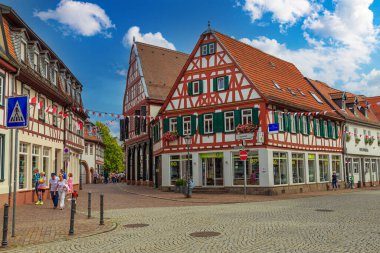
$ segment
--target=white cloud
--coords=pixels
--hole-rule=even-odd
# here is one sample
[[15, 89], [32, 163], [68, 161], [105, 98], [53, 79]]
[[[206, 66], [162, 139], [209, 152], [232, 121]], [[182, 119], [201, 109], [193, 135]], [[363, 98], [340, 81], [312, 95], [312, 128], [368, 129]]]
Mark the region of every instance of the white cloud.
[[154, 45], [170, 49], [175, 50], [175, 48], [174, 44], [165, 39], [161, 33], [162, 32], [158, 32], [154, 33], [150, 32], [143, 34], [140, 32], [140, 28], [137, 26], [132, 26], [124, 36], [122, 42], [125, 47], [130, 47], [133, 43], [133, 39], [134, 37], [136, 41]]
[[61, 0], [57, 6], [56, 10], [50, 10], [44, 11], [34, 12], [34, 16], [38, 17], [44, 21], [50, 20], [54, 20], [60, 23], [66, 34], [73, 33], [77, 35], [87, 36], [93, 36], [97, 34], [102, 34], [107, 37], [111, 37], [111, 32], [110, 34], [109, 29], [116, 27], [115, 26], [102, 8], [96, 4], [85, 2], [69, 0]]
[[120, 75], [121, 76], [126, 77], [128, 73], [128, 69], [118, 69], [117, 71], [116, 69], [116, 74]]
[[373, 69], [367, 74], [362, 74], [361, 76], [361, 80], [360, 80], [356, 82], [352, 82], [348, 83], [343, 86], [345, 89], [353, 92], [359, 94], [370, 96], [380, 95], [380, 70], [374, 69]]
[[354, 91], [360, 88], [368, 87], [368, 90], [380, 95], [380, 89], [375, 87], [374, 83], [367, 86], [363, 86], [363, 81], [375, 82], [374, 71], [366, 75], [361, 73], [363, 65], [371, 63], [371, 56], [378, 44], [378, 40], [379, 28], [373, 24], [373, 13], [369, 8], [374, 0], [334, 0], [335, 6], [335, 10], [332, 12], [325, 10], [304, 19], [302, 28], [303, 32], [303, 37], [309, 46], [305, 48], [295, 49], [289, 49], [286, 44], [277, 41], [263, 36], [252, 39], [242, 38], [242, 42], [249, 44], [266, 52], [293, 63], [298, 67], [305, 76], [327, 82], [328, 84], [333, 85], [345, 83], [344, 88]]
[[318, 6], [311, 3], [307, 0], [250, 0], [246, 0], [243, 6], [243, 10], [249, 13], [252, 22], [254, 22], [261, 19], [265, 13], [272, 13], [272, 20], [281, 24], [281, 26], [291, 26], [297, 22], [297, 20], [313, 12]]

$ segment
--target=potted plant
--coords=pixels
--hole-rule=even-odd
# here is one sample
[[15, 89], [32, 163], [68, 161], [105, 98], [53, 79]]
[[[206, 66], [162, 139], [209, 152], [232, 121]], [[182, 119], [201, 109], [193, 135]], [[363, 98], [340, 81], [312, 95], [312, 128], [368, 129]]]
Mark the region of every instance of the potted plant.
[[238, 134], [247, 133], [252, 133], [258, 129], [258, 125], [251, 123], [248, 123], [244, 124], [240, 124], [236, 127], [236, 131]]
[[175, 184], [176, 186], [175, 192], [179, 193], [183, 193], [184, 189], [184, 187], [186, 184], [186, 180], [182, 179], [177, 179]]
[[359, 143], [361, 139], [359, 137], [355, 137], [355, 143], [358, 144]]
[[167, 132], [165, 133], [164, 133], [162, 137], [163, 141], [170, 142], [175, 140], [178, 139], [178, 133], [176, 132]]
[[368, 143], [370, 144], [368, 145], [372, 145], [374, 141], [374, 137], [372, 135], [369, 139]]
[[347, 132], [346, 137], [346, 142], [349, 142], [351, 139], [351, 137]]

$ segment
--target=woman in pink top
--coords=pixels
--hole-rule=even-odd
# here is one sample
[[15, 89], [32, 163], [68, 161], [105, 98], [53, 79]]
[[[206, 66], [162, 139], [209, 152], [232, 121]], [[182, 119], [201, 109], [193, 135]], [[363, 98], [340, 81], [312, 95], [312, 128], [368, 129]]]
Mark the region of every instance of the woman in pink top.
[[67, 181], [68, 187], [68, 191], [69, 193], [73, 193], [73, 177], [72, 173], [69, 173], [68, 176], [69, 177]]

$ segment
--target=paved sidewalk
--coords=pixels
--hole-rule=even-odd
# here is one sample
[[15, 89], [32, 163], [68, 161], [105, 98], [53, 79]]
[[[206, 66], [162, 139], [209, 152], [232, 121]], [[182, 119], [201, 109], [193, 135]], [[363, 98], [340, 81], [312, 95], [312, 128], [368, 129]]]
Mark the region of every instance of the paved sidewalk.
[[[66, 240], [80, 236], [92, 235], [112, 230], [116, 225], [107, 219], [104, 226], [99, 226], [99, 219], [95, 218], [88, 219], [87, 216], [79, 212], [76, 213], [75, 217], [74, 236], [68, 236], [70, 225], [70, 207], [68, 204], [64, 210], [54, 209], [51, 200], [46, 200], [44, 205], [27, 205], [17, 206], [16, 211], [16, 237], [11, 237], [12, 219], [12, 208], [9, 209], [9, 218], [8, 243], [10, 248], [17, 246], [22, 246], [62, 240]], [[3, 219], [4, 208], [0, 209], [1, 216], [0, 223], [2, 237]]]

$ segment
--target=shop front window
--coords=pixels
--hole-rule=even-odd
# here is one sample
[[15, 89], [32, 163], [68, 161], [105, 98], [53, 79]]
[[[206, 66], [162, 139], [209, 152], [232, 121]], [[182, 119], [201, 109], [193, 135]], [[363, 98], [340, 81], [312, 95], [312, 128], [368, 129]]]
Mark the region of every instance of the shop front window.
[[[260, 184], [259, 179], [259, 164], [258, 153], [256, 152], [250, 152], [246, 161], [246, 169], [247, 181], [247, 185], [258, 185]], [[234, 153], [233, 155], [234, 177], [234, 185], [244, 185], [244, 163], [245, 162], [240, 159], [239, 153]]]
[[288, 172], [287, 167], [288, 169], [287, 162], [287, 153], [279, 152], [273, 152], [273, 160], [274, 184], [277, 185], [288, 184]]
[[308, 162], [309, 178], [309, 182], [316, 182], [316, 165], [315, 154], [309, 154], [308, 157]]
[[40, 148], [39, 146], [33, 145], [32, 148], [32, 163], [31, 178], [33, 178], [33, 172], [36, 168], [39, 172], [41, 172], [41, 168], [39, 168], [39, 162], [40, 152]]
[[19, 189], [24, 189], [26, 186], [25, 178], [27, 169], [28, 153], [28, 145], [24, 143], [20, 143], [19, 152]]
[[353, 161], [353, 173], [355, 174], [359, 174], [359, 160], [358, 158], [354, 158]]
[[293, 183], [304, 183], [304, 173], [305, 169], [304, 160], [304, 154], [292, 154], [292, 169]]
[[192, 157], [190, 154], [189, 160], [189, 164], [188, 162], [187, 155], [181, 155], [183, 156], [177, 155], [174, 155], [170, 156], [170, 173], [171, 185], [175, 185], [177, 179], [187, 179], [187, 169], [190, 164], [190, 175], [192, 175]]
[[200, 158], [202, 159], [202, 184], [205, 186], [220, 186], [224, 185], [223, 161], [223, 153], [221, 152], [218, 152], [214, 153], [208, 153], [200, 154]]
[[336, 173], [337, 179], [338, 180], [342, 180], [341, 169], [341, 157], [338, 155], [333, 155], [332, 158], [332, 171]]
[[42, 170], [45, 172], [47, 179], [49, 175], [49, 163], [50, 153], [50, 149], [45, 147], [43, 149], [43, 159]]
[[320, 182], [325, 182], [329, 181], [328, 169], [329, 167], [329, 159], [328, 155], [319, 155], [319, 168], [320, 178]]

